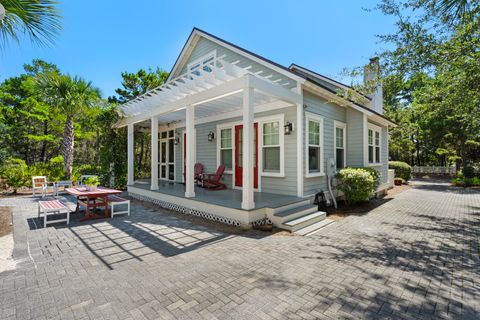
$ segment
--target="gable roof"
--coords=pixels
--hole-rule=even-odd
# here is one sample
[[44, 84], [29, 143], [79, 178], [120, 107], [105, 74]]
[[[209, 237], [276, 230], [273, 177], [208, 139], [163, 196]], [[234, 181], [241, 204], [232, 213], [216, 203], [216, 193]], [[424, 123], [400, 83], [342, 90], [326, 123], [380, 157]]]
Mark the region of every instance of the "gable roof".
[[[233, 51], [243, 55], [250, 59], [298, 81], [301, 83], [307, 81], [331, 93], [337, 94], [338, 88], [345, 88], [354, 89], [352, 87], [308, 69], [292, 63], [288, 68], [282, 65], [257, 54], [216, 36], [201, 29], [194, 27], [191, 32], [180, 53], [171, 69], [167, 82], [173, 78], [176, 73], [186, 62], [188, 55], [193, 49], [196, 42], [201, 36], [211, 41], [227, 48]], [[383, 115], [364, 105], [347, 99], [351, 103], [388, 121], [393, 124], [393, 122]], [[362, 94], [367, 100], [371, 101], [372, 99]]]
[[[289, 69], [303, 76], [307, 79], [312, 78], [316, 80], [317, 82], [321, 83], [325, 86], [332, 88], [334, 90], [341, 88], [355, 90], [352, 86], [345, 84], [333, 79], [306, 68], [298, 65], [293, 62], [289, 67]], [[365, 98], [371, 101], [373, 99], [365, 95], [359, 92], [357, 92]]]
[[243, 55], [250, 59], [274, 70], [284, 75], [302, 83], [305, 81], [305, 77], [300, 74], [295, 72], [284, 66], [257, 54], [243, 48], [232, 43], [200, 29], [196, 27], [194, 27], [175, 62], [170, 72], [168, 80], [176, 74], [186, 62], [186, 57], [189, 51], [193, 49], [195, 43], [199, 38], [201, 36], [211, 41]]

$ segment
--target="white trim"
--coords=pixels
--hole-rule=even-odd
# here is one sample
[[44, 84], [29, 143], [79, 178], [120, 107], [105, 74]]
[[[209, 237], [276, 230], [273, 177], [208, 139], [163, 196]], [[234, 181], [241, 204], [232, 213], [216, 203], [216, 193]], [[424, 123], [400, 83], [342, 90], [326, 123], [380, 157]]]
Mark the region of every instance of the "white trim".
[[[176, 127], [164, 126], [162, 130], [159, 130], [158, 135], [158, 139], [157, 143], [159, 143], [160, 147], [158, 150], [160, 155], [158, 158], [158, 165], [160, 168], [158, 172], [160, 180], [172, 182], [176, 181], [176, 173], [177, 169], [176, 156], [177, 149], [174, 142], [173, 162], [168, 161], [170, 156], [169, 151], [169, 139], [174, 141], [175, 135]], [[163, 164], [167, 167], [166, 171], [166, 178], [161, 178], [161, 166], [163, 165], [161, 161], [161, 142], [166, 142], [166, 159], [167, 161]], [[173, 180], [168, 179], [168, 166], [173, 164], [174, 168], [173, 172], [174, 178]], [[168, 134], [172, 130], [174, 133], [173, 137], [169, 137]], [[162, 138], [161, 136], [163, 132], [166, 132], [166, 138]]]
[[333, 147], [334, 151], [335, 167], [337, 162], [336, 155], [337, 157], [336, 150], [337, 149], [336, 142], [336, 128], [340, 128], [343, 129], [343, 140], [344, 158], [344, 162], [343, 167], [345, 168], [346, 167], [347, 149], [347, 123], [335, 120], [334, 121], [334, 134]]
[[[259, 159], [258, 163], [259, 169], [259, 175], [267, 177], [285, 177], [285, 153], [284, 130], [284, 122], [285, 116], [283, 113], [277, 115], [266, 117], [261, 118], [258, 122], [259, 129], [258, 130], [258, 145], [259, 153], [258, 157]], [[263, 172], [263, 150], [264, 146], [263, 141], [263, 124], [273, 122], [279, 122], [279, 136], [280, 158], [280, 172]]]
[[[186, 130], [185, 127], [182, 131], [181, 135], [181, 139], [179, 145], [181, 145], [181, 151], [182, 166], [181, 170], [182, 174], [182, 181], [184, 184], [185, 180], [185, 158], [184, 141], [186, 138]], [[198, 162], [197, 161], [196, 145], [198, 144], [196, 143], [197, 137], [197, 131], [195, 127], [194, 131], [195, 135], [194, 152], [194, 163]]]
[[[365, 146], [367, 157], [366, 166], [381, 166], [382, 156], [382, 127], [376, 125], [369, 122], [367, 123], [366, 138], [366, 142]], [[373, 147], [373, 162], [369, 162], [369, 150], [370, 144], [368, 138], [368, 134], [371, 129], [372, 133], [372, 142], [371, 146]], [[376, 160], [376, 150], [377, 146], [379, 150], [379, 158], [377, 162]], [[378, 146], [376, 143], [376, 139], [375, 134], [378, 133], [379, 137], [379, 141]]]
[[[305, 119], [306, 117], [305, 126], [305, 151], [304, 149], [305, 155], [305, 177], [308, 178], [316, 177], [320, 177], [325, 175], [324, 164], [324, 117], [314, 113], [309, 112], [305, 112]], [[309, 121], [319, 122], [320, 126], [320, 172], [310, 173], [309, 170], [309, 159], [308, 155], [309, 141], [308, 139]]]
[[[258, 124], [258, 147], [257, 151], [258, 163], [257, 162], [258, 170], [258, 185], [255, 191], [261, 191], [261, 177], [285, 177], [285, 149], [283, 125], [284, 125], [285, 113], [280, 113], [278, 114], [254, 118], [253, 122]], [[279, 121], [280, 126], [279, 130], [280, 130], [279, 140], [280, 144], [280, 173], [263, 172], [263, 128], [262, 124], [266, 122], [271, 122], [273, 121]], [[235, 186], [235, 167], [236, 163], [235, 150], [235, 126], [243, 124], [241, 120], [229, 122], [216, 125], [217, 137], [216, 155], [217, 163], [217, 168], [220, 164], [219, 145], [220, 129], [231, 128], [232, 130], [232, 172], [225, 172], [232, 174], [232, 188], [237, 189], [242, 189], [239, 187]]]
[[196, 64], [199, 64], [199, 67], [201, 67], [205, 65], [205, 61], [211, 58], [213, 58], [212, 62], [214, 63], [217, 57], [217, 50], [215, 49], [210, 52], [199, 58], [187, 64], [187, 72], [192, 72], [191, 67]]
[[[304, 197], [304, 165], [303, 167], [304, 161], [303, 162], [304, 155], [303, 151], [304, 137], [304, 127], [305, 129], [304, 120], [304, 112], [303, 103], [297, 103], [296, 106], [297, 130], [296, 135], [297, 150], [296, 148], [297, 156], [297, 197]], [[302, 85], [299, 83], [297, 83], [297, 93], [301, 95], [303, 101], [303, 94]]]
[[173, 67], [169, 77], [166, 82], [175, 75], [181, 66], [185, 64], [186, 55], [191, 53], [198, 40], [195, 36], [202, 37], [208, 40], [215, 43], [220, 46], [228, 49], [240, 55], [260, 64], [277, 72], [291, 79], [301, 83], [305, 82], [305, 78], [295, 75], [293, 72], [287, 71], [271, 63], [269, 63], [264, 60], [250, 54], [234, 46], [228, 44], [220, 40], [210, 36], [197, 29], [194, 29], [187, 41], [184, 47], [177, 60], [177, 63]]
[[234, 162], [235, 154], [234, 156], [235, 142], [235, 132], [234, 127], [228, 125], [224, 125], [220, 124], [216, 126], [216, 135], [217, 139], [216, 148], [216, 157], [217, 169], [220, 165], [220, 162], [221, 158], [220, 154], [221, 148], [221, 131], [226, 129], [230, 129], [231, 131], [231, 147], [230, 149], [232, 153], [232, 167], [230, 171], [226, 169], [224, 173], [226, 174], [230, 174], [234, 175]]

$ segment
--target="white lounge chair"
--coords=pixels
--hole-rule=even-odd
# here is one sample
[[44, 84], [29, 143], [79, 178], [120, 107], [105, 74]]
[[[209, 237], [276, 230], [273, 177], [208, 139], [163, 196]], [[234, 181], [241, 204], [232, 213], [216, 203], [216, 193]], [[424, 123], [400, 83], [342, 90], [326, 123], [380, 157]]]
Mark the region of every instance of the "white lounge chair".
[[54, 186], [49, 186], [47, 181], [47, 177], [45, 176], [32, 176], [32, 182], [33, 196], [36, 196], [36, 190], [41, 191], [42, 198], [43, 197], [44, 197], [49, 188], [55, 191], [55, 190]]

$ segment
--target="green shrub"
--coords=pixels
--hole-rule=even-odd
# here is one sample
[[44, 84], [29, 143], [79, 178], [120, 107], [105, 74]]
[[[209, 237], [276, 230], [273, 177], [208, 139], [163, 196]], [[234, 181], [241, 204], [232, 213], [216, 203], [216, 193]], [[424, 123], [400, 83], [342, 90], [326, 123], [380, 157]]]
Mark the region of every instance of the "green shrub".
[[462, 171], [463, 176], [468, 179], [476, 177], [475, 176], [475, 168], [472, 166], [466, 166]]
[[395, 171], [395, 177], [398, 177], [403, 179], [408, 182], [411, 178], [412, 169], [411, 166], [404, 162], [398, 161], [390, 161], [389, 164], [389, 169], [394, 169]]
[[336, 176], [339, 181], [338, 189], [343, 192], [345, 196], [345, 200], [347, 204], [359, 202], [368, 200], [373, 197], [375, 190], [375, 180], [370, 172], [362, 168], [344, 168], [338, 172]]
[[7, 186], [13, 188], [13, 192], [16, 193], [18, 188], [25, 186], [30, 177], [27, 174], [27, 166], [24, 160], [18, 159], [8, 159], [3, 165], [0, 170], [0, 174], [2, 178], [5, 182]]
[[480, 186], [480, 177], [467, 178], [463, 177], [464, 178], [456, 178], [452, 180], [452, 184], [456, 186], [468, 187], [475, 186]]
[[90, 186], [98, 186], [100, 184], [100, 180], [98, 176], [90, 176], [92, 177], [88, 177], [85, 181], [85, 185]]
[[380, 185], [380, 175], [379, 171], [374, 168], [370, 167], [364, 167], [361, 169], [363, 169], [369, 172], [372, 176], [375, 182], [375, 191]]

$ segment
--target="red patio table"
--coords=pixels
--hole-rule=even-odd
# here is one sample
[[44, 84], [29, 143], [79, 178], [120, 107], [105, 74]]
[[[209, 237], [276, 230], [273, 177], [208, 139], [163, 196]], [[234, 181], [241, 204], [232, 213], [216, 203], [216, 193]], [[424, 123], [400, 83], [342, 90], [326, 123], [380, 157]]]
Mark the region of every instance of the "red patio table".
[[[79, 210], [79, 206], [81, 205], [85, 206], [85, 216], [80, 220], [82, 221], [94, 219], [107, 218], [111, 216], [108, 209], [108, 196], [111, 195], [120, 194], [122, 191], [114, 189], [99, 187], [94, 191], [90, 191], [85, 187], [78, 187], [76, 188], [66, 188], [65, 191], [70, 194], [77, 198], [77, 203], [76, 212], [80, 211]], [[99, 215], [92, 212], [91, 209], [94, 209], [98, 207], [104, 207], [104, 215]]]

